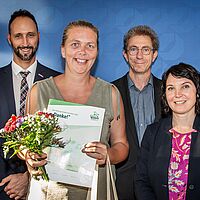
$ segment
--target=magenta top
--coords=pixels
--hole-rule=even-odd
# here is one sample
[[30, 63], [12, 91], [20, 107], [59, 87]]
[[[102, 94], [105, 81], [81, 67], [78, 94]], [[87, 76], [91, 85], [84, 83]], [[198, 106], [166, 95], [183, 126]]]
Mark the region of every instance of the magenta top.
[[169, 196], [169, 200], [185, 200], [186, 198], [186, 193], [188, 177], [188, 168], [190, 151], [191, 141], [191, 134], [192, 132], [196, 132], [196, 130], [192, 130], [191, 132], [187, 133], [179, 133], [172, 128], [168, 131], [172, 134], [172, 148], [170, 162], [168, 170], [168, 182]]

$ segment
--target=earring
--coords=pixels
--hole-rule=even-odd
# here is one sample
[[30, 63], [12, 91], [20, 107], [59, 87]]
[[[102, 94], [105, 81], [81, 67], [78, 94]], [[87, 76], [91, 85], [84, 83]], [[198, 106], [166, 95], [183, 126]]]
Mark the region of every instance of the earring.
[[197, 94], [197, 98], [199, 98], [199, 94]]

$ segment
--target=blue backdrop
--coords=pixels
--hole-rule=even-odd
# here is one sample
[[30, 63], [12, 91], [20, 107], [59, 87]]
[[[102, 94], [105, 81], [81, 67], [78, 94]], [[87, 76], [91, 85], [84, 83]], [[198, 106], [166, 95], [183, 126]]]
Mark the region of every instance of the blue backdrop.
[[193, 0], [170, 0], [166, 1], [158, 0], [56, 0], [0, 0], [0, 66], [6, 65], [12, 58], [12, 52], [6, 40], [7, 34], [7, 25], [11, 14], [14, 10], [22, 8], [27, 9], [33, 13], [38, 23], [41, 36], [40, 44], [37, 56], [42, 63], [52, 68], [62, 72], [63, 70], [63, 65], [60, 53], [60, 47], [62, 34], [65, 26], [72, 20], [83, 19], [90, 21], [99, 28], [100, 34], [100, 49], [96, 67], [94, 71], [95, 75], [109, 81], [111, 81], [123, 75], [128, 71], [128, 67], [122, 55], [123, 39], [124, 33], [133, 26], [141, 24], [145, 24], [150, 26], [158, 33], [160, 41], [160, 47], [158, 57], [152, 68], [154, 75], [160, 77], [165, 70], [172, 65], [181, 62], [186, 62], [200, 69], [200, 2]]

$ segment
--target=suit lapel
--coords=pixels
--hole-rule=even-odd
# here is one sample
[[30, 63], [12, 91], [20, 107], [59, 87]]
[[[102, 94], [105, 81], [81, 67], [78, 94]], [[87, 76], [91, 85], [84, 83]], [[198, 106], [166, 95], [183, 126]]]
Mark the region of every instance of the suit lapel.
[[156, 142], [154, 145], [155, 149], [154, 150], [155, 161], [156, 159], [158, 162], [156, 167], [161, 169], [157, 169], [160, 171], [160, 170], [162, 171], [160, 179], [162, 183], [167, 185], [168, 175], [168, 170], [165, 170], [168, 168], [170, 160], [171, 155], [172, 143], [172, 136], [170, 132], [169, 134], [169, 131], [172, 127], [172, 118], [170, 117], [162, 120], [162, 122], [158, 130], [158, 135], [156, 141]]
[[136, 143], [139, 148], [139, 143], [137, 135], [137, 133], [135, 125], [135, 121], [133, 112], [131, 104], [130, 94], [129, 90], [128, 85], [127, 75], [125, 75], [123, 79], [123, 83], [121, 84], [125, 87], [124, 88], [122, 92], [123, 93], [125, 94], [122, 94], [123, 98], [125, 111], [126, 119], [127, 126], [128, 126], [131, 133], [135, 133], [130, 135], [134, 138], [133, 139]]
[[45, 79], [45, 76], [43, 72], [43, 66], [38, 62], [37, 61], [37, 66], [35, 75], [34, 82], [39, 81]]
[[154, 90], [154, 94], [155, 104], [154, 102], [155, 110], [155, 121], [158, 121], [160, 119], [161, 115], [161, 81], [155, 77], [153, 75], [153, 82]]
[[2, 88], [2, 89], [4, 92], [6, 101], [5, 104], [9, 105], [8, 107], [9, 111], [9, 115], [14, 114], [16, 114], [15, 100], [14, 95], [13, 84], [12, 75], [12, 71], [11, 64], [9, 64], [5, 69], [3, 73], [5, 74], [1, 77], [3, 77], [2, 86], [1, 84]]
[[192, 142], [191, 146], [190, 155], [192, 155], [192, 157], [200, 157], [200, 144], [199, 146], [200, 142], [200, 117], [198, 114], [195, 118], [195, 119], [193, 127], [196, 131], [197, 129], [197, 132], [193, 132], [192, 135]]

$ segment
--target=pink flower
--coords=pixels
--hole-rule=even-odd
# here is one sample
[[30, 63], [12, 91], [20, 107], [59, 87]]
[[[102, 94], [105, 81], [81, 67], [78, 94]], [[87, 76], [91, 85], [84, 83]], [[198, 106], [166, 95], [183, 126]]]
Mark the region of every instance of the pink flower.
[[[25, 117], [12, 115], [5, 125], [5, 126], [0, 132], [0, 137], [6, 140], [3, 145], [4, 151], [5, 158], [10, 149], [13, 149], [14, 151], [13, 155], [17, 154], [21, 150], [20, 147], [22, 146], [30, 150], [30, 152], [34, 152], [40, 154], [42, 153], [43, 149], [47, 147], [56, 146], [62, 148], [66, 145], [61, 139], [63, 138], [55, 138], [56, 134], [61, 131], [61, 129], [58, 124], [58, 121], [57, 117], [50, 113], [44, 112], [39, 111], [32, 115], [26, 115]], [[48, 177], [45, 172], [42, 176], [44, 180], [48, 180]]]
[[43, 115], [43, 113], [44, 112], [40, 111], [36, 113], [39, 115]]

